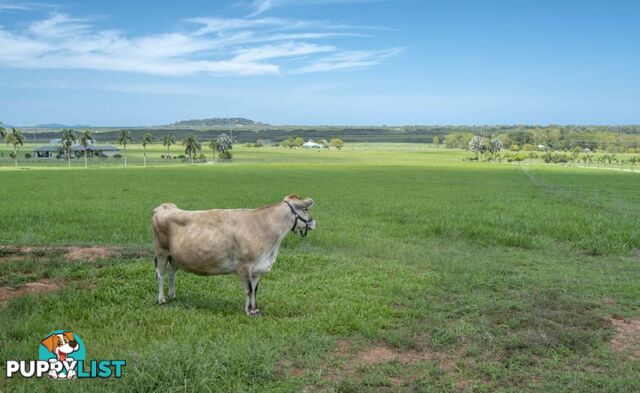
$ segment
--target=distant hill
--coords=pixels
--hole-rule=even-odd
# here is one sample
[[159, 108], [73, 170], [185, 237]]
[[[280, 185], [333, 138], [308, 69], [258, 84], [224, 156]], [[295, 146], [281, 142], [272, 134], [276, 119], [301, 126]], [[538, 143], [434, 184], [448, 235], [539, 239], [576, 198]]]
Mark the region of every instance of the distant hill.
[[220, 118], [198, 119], [187, 120], [179, 121], [169, 125], [169, 126], [174, 127], [200, 127], [223, 126], [233, 126], [256, 125], [267, 125], [267, 124], [259, 122], [254, 121], [249, 119], [237, 117], [231, 118]]
[[39, 124], [32, 127], [35, 128], [51, 128], [55, 129], [70, 128], [89, 128], [92, 126], [84, 124], [68, 125], [56, 123], [47, 123], [45, 124]]

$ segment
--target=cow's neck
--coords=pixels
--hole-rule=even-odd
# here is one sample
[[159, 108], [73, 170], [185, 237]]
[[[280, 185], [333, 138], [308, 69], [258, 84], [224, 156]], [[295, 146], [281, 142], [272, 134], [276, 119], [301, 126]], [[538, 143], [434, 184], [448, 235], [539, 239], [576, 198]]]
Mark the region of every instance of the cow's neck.
[[292, 229], [294, 218], [290, 210], [286, 204], [282, 203], [279, 203], [265, 210], [267, 216], [265, 222], [269, 222], [269, 230], [274, 235], [275, 244], [280, 244], [280, 243]]

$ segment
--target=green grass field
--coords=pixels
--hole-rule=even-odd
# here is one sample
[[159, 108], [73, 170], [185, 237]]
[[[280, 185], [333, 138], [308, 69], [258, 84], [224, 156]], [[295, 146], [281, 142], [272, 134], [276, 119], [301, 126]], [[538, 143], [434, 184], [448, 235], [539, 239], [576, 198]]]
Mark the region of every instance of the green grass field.
[[[113, 256], [92, 262], [69, 262], [59, 253], [36, 252], [20, 258], [10, 254], [0, 255], [0, 286], [16, 288], [44, 278], [62, 285], [58, 291], [17, 297], [0, 309], [0, 360], [35, 359], [40, 339], [54, 329], [71, 329], [84, 339], [90, 359], [127, 359], [123, 379], [63, 381], [0, 378], [0, 391], [347, 391], [585, 391], [640, 391], [640, 362], [630, 352], [640, 347], [612, 347], [616, 329], [609, 317], [640, 318], [640, 177], [637, 173], [547, 165], [463, 163], [468, 153], [413, 145], [365, 144], [338, 151], [235, 148], [234, 162], [196, 165], [155, 163], [146, 169], [137, 165], [126, 169], [102, 166], [84, 171], [80, 160], [70, 169], [34, 165], [22, 170], [0, 169], [0, 244], [49, 246], [100, 245], [121, 247]], [[306, 239], [288, 235], [273, 271], [262, 278], [259, 300], [263, 318], [248, 318], [243, 314], [244, 298], [237, 276], [200, 277], [178, 272], [176, 301], [157, 307], [150, 220], [152, 208], [168, 200], [185, 209], [256, 207], [277, 201], [294, 192], [315, 198], [312, 214], [319, 225]]]

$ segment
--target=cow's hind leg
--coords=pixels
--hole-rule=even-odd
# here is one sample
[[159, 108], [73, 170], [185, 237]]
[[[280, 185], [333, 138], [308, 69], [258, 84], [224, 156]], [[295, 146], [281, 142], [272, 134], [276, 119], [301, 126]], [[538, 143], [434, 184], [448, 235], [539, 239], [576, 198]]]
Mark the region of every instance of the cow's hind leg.
[[175, 289], [175, 281], [177, 270], [175, 266], [172, 262], [171, 257], [169, 257], [167, 265], [168, 277], [168, 296], [169, 300], [171, 300], [176, 298]]
[[167, 256], [160, 255], [156, 255], [155, 262], [157, 280], [158, 282], [158, 296], [157, 300], [160, 305], [166, 303], [163, 286], [164, 280], [164, 274], [167, 268], [168, 258]]

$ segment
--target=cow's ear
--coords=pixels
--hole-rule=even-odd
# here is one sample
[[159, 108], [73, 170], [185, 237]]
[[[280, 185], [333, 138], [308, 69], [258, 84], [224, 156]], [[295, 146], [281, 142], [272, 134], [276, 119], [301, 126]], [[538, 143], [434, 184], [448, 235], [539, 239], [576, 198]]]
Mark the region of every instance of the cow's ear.
[[302, 200], [302, 205], [307, 209], [311, 208], [314, 204], [314, 201], [310, 198], [306, 198], [303, 202]]
[[54, 352], [54, 350], [57, 346], [57, 337], [54, 333], [43, 340], [41, 343], [43, 345], [51, 352]]
[[289, 195], [284, 198], [285, 200], [290, 199], [295, 199], [295, 200], [299, 199], [299, 195], [295, 193]]

